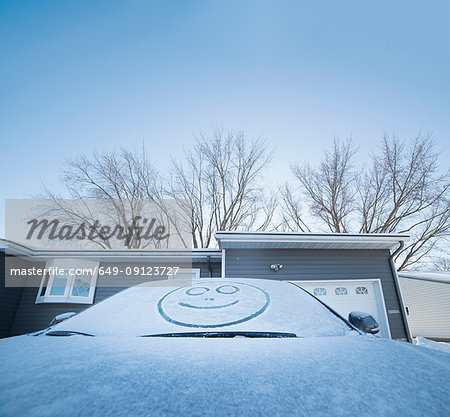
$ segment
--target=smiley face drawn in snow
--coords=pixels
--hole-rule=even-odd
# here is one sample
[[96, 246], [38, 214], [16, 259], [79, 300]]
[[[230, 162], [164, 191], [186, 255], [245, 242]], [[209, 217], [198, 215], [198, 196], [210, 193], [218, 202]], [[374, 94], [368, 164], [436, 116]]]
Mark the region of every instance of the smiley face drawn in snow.
[[262, 289], [253, 285], [236, 282], [222, 282], [218, 280], [194, 284], [190, 287], [183, 287], [173, 290], [160, 299], [158, 303], [158, 311], [166, 321], [181, 326], [199, 328], [208, 328], [223, 327], [243, 323], [256, 317], [265, 311], [270, 302], [270, 295]]

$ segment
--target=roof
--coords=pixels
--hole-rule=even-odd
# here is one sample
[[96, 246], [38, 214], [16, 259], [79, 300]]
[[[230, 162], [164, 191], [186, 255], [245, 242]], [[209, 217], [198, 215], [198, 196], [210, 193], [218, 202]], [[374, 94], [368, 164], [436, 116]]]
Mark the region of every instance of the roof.
[[221, 260], [221, 250], [213, 248], [176, 250], [172, 249], [125, 249], [121, 250], [115, 249], [101, 249], [97, 250], [89, 249], [78, 249], [74, 250], [62, 249], [40, 249], [34, 248], [18, 243], [2, 239], [0, 239], [0, 243], [6, 250], [8, 254], [18, 256], [33, 256], [36, 260], [60, 257], [81, 257], [84, 259], [93, 259], [104, 262], [107, 261], [115, 261], [140, 260], [145, 261], [151, 258], [152, 261], [162, 261], [174, 258], [187, 261], [198, 262], [204, 262], [209, 258], [215, 261]]
[[450, 272], [438, 271], [434, 272], [428, 271], [399, 271], [397, 275], [401, 278], [404, 278], [417, 280], [430, 281], [442, 283], [450, 284]]
[[401, 241], [405, 242], [409, 240], [409, 236], [402, 234], [346, 234], [331, 233], [327, 234], [309, 233], [256, 232], [218, 231], [214, 236], [219, 243], [219, 247], [226, 249], [335, 249], [396, 249]]
[[[388, 250], [397, 248], [400, 242], [409, 240], [409, 236], [402, 234], [343, 234], [331, 233], [327, 234], [309, 233], [263, 232], [218, 231], [214, 235], [221, 249], [383, 249]], [[131, 258], [135, 261], [137, 257], [142, 259], [159, 257], [163, 258], [172, 257], [192, 257], [199, 260], [214, 257], [218, 259], [221, 255], [221, 250], [214, 248], [179, 250], [153, 249], [149, 250], [141, 249], [87, 250], [79, 249], [75, 250], [59, 249], [38, 249], [30, 247], [11, 241], [0, 239], [2, 244], [7, 247], [8, 253], [20, 255], [48, 258], [48, 257], [77, 256], [90, 257], [101, 260], [109, 260]]]

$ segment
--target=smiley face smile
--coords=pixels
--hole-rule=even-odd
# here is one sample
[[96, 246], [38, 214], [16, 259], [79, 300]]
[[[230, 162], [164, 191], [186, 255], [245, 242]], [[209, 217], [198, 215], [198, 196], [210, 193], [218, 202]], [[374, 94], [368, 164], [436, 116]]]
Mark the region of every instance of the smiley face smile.
[[240, 301], [238, 300], [235, 301], [228, 304], [217, 306], [196, 306], [186, 303], [182, 302], [178, 303], [180, 306], [185, 307], [197, 309], [218, 309], [228, 307], [236, 304]]

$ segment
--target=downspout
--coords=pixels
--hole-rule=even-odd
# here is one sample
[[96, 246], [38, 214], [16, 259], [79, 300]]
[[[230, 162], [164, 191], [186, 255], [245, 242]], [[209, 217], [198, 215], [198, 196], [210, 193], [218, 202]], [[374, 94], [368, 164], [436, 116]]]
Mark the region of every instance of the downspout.
[[225, 278], [225, 250], [224, 248], [220, 249], [222, 250], [221, 269], [221, 277], [224, 278]]
[[209, 277], [212, 277], [212, 271], [211, 258], [208, 254], [207, 259], [209, 273]]
[[394, 277], [394, 281], [400, 304], [403, 322], [406, 332], [408, 342], [412, 344], [412, 338], [407, 317], [406, 309], [403, 300], [403, 298], [400, 286], [397, 272], [393, 258], [404, 248], [404, 241], [399, 241], [400, 245], [389, 257], [390, 264], [392, 273]]

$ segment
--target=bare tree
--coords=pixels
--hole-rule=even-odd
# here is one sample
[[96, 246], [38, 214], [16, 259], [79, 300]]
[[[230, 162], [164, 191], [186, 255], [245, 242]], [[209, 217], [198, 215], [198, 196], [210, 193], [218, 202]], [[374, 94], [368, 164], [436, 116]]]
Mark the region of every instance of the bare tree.
[[311, 232], [311, 230], [304, 218], [301, 201], [290, 185], [286, 183], [280, 190], [281, 201], [280, 208], [280, 224], [277, 228], [283, 231], [294, 232]]
[[433, 269], [437, 271], [450, 271], [450, 259], [447, 255], [447, 257], [441, 256], [442, 257], [438, 257], [433, 263]]
[[[309, 199], [311, 213], [321, 219], [327, 226], [331, 232], [344, 233], [348, 231], [349, 227], [349, 216], [353, 209], [356, 195], [355, 188], [356, 174], [352, 165], [352, 159], [356, 151], [351, 139], [341, 142], [335, 138], [333, 148], [331, 152], [325, 152], [325, 156], [318, 168], [314, 168], [308, 162], [301, 166], [297, 164], [292, 164], [292, 171], [299, 182], [305, 191]], [[285, 204], [292, 205], [289, 198], [285, 199]]]
[[[65, 199], [47, 189], [39, 197], [47, 200], [45, 212], [41, 213], [41, 217], [50, 214], [62, 221], [71, 224], [83, 224], [85, 228], [95, 230], [95, 234], [84, 234], [89, 240], [104, 248], [111, 248], [111, 231], [109, 226], [105, 226], [98, 221], [99, 217], [111, 221], [120, 228], [121, 237], [126, 247], [130, 249], [144, 248], [151, 243], [158, 244], [157, 240], [148, 239], [145, 244], [142, 240], [142, 230], [147, 227], [145, 223], [147, 219], [143, 216], [145, 202], [152, 201], [158, 210], [151, 212], [165, 222], [165, 225], [177, 226], [164, 203], [164, 193], [163, 182], [157, 170], [148, 160], [144, 148], [139, 152], [122, 149], [118, 152], [95, 152], [89, 156], [84, 155], [67, 161], [64, 166], [60, 180], [65, 187], [71, 200]], [[93, 205], [94, 198], [99, 203]], [[184, 246], [189, 246], [187, 241]]]
[[270, 157], [267, 152], [265, 142], [259, 139], [250, 142], [246, 137], [243, 131], [231, 132], [226, 132], [221, 128], [215, 128], [209, 133], [202, 133], [197, 137], [192, 151], [186, 152], [184, 161], [173, 161], [173, 174], [170, 193], [171, 196], [188, 200], [193, 210], [192, 215], [193, 243], [195, 247], [207, 247], [211, 245], [214, 232], [218, 230], [262, 230], [267, 228], [272, 218], [276, 204], [276, 198], [265, 198], [261, 178], [264, 169], [270, 161]]
[[[326, 153], [319, 167], [293, 165], [292, 170], [299, 182], [312, 214], [319, 218], [332, 232], [387, 233], [409, 233], [412, 237], [411, 242], [396, 256], [401, 270], [423, 261], [435, 247], [438, 240], [448, 235], [450, 228], [450, 207], [449, 202], [450, 180], [449, 173], [439, 175], [437, 157], [431, 136], [419, 136], [406, 144], [395, 137], [389, 137], [385, 135], [379, 152], [371, 155], [372, 163], [370, 169], [364, 168], [359, 171], [354, 168], [355, 149], [350, 140], [344, 141], [335, 140], [333, 150]], [[291, 220], [296, 217], [295, 210], [290, 216]], [[285, 204], [289, 203], [289, 199], [284, 197]]]
[[399, 270], [404, 269], [423, 260], [433, 249], [440, 238], [448, 234], [450, 227], [450, 206], [449, 202], [450, 178], [448, 174], [438, 174], [437, 154], [434, 150], [434, 142], [429, 134], [423, 137], [419, 136], [409, 142], [409, 146], [395, 137], [390, 138], [385, 135], [382, 141], [381, 149], [379, 153], [372, 155], [372, 167], [358, 186], [359, 200], [358, 213], [360, 221], [360, 233], [407, 233], [412, 235], [411, 242], [398, 254]]
[[[265, 230], [271, 222], [277, 203], [276, 196], [265, 198], [261, 175], [270, 160], [264, 141], [259, 139], [250, 142], [242, 131], [225, 133], [222, 129], [215, 128], [210, 134], [201, 133], [182, 161], [174, 161], [170, 179], [161, 175], [148, 159], [144, 148], [139, 152], [122, 149], [118, 152], [96, 152], [67, 161], [62, 171], [61, 181], [70, 197], [76, 204], [46, 189], [40, 197], [48, 200], [46, 212], [73, 224], [81, 222], [97, 232], [92, 241], [104, 248], [112, 248], [107, 234], [101, 232], [105, 229], [97, 220], [100, 214], [116, 223], [127, 233], [125, 241], [127, 248], [144, 248], [151, 242], [143, 243], [141, 233], [145, 220], [142, 215], [144, 202], [152, 201], [168, 224], [182, 240], [185, 235], [182, 231], [189, 230], [189, 242], [182, 241], [185, 247], [189, 247], [191, 238], [194, 247], [210, 247], [216, 230], [245, 230], [250, 229]], [[92, 211], [91, 199], [98, 199], [102, 204]], [[191, 219], [187, 228], [178, 218]], [[177, 202], [175, 209], [166, 203], [167, 199]]]

